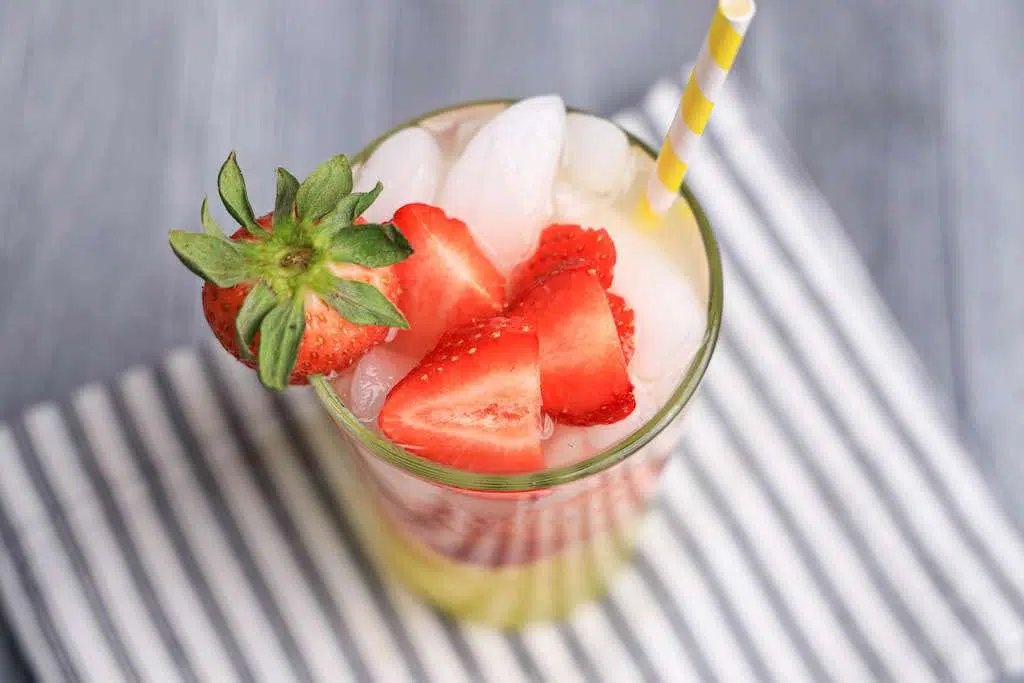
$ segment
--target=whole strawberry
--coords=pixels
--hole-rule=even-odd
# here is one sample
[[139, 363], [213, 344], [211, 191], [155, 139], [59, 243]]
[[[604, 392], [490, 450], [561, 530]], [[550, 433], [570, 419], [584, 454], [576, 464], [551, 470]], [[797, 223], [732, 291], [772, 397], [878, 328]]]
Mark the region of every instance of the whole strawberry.
[[337, 155], [321, 165], [300, 184], [286, 169], [278, 168], [274, 213], [257, 220], [249, 202], [242, 174], [232, 151], [219, 173], [218, 190], [226, 209], [243, 228], [228, 238], [209, 215], [205, 198], [200, 211], [204, 232], [170, 231], [170, 245], [181, 262], [206, 281], [202, 298], [205, 316], [218, 340], [232, 355], [257, 370], [261, 381], [269, 388], [282, 389], [288, 384], [306, 383], [311, 375], [335, 375], [385, 339], [389, 327], [408, 328], [408, 323], [393, 302], [398, 300], [400, 286], [391, 266], [412, 255], [412, 248], [394, 224], [368, 224], [357, 219], [381, 193], [381, 185], [366, 193], [353, 193], [352, 171], [345, 155]]

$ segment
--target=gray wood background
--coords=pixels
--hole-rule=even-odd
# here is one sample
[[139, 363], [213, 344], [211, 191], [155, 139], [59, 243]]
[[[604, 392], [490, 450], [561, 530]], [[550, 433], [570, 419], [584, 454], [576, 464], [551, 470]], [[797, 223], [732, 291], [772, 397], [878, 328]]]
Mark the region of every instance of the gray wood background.
[[[637, 101], [650, 83], [696, 55], [713, 0], [216, 0], [0, 0], [0, 418], [136, 363], [152, 362], [170, 347], [206, 337], [194, 279], [176, 264], [166, 245], [167, 228], [196, 226], [200, 198], [214, 189], [214, 172], [228, 149], [237, 148], [258, 205], [269, 205], [275, 164], [303, 174], [330, 151], [352, 151], [388, 126], [429, 108], [469, 98], [557, 91], [575, 105], [608, 114]], [[737, 72], [766, 111], [780, 123], [799, 157], [834, 206], [924, 363], [990, 482], [1019, 522], [1024, 522], [1024, 457], [1024, 299], [1019, 294], [1024, 256], [1024, 136], [1021, 132], [1024, 12], [1021, 0], [763, 0]]]

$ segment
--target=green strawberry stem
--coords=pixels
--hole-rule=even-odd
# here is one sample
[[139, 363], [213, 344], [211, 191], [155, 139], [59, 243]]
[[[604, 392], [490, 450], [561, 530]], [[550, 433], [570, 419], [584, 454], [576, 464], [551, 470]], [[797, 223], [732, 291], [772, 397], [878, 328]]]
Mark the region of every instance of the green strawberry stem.
[[402, 313], [372, 284], [338, 277], [329, 269], [332, 263], [350, 263], [369, 268], [385, 267], [409, 258], [413, 250], [395, 224], [354, 223], [379, 195], [383, 186], [379, 183], [369, 192], [353, 192], [352, 171], [347, 157], [338, 154], [317, 167], [301, 184], [286, 169], [277, 168], [276, 195], [270, 230], [263, 228], [254, 215], [235, 153], [231, 151], [218, 176], [218, 192], [227, 211], [248, 233], [239, 239], [229, 239], [211, 217], [205, 197], [201, 209], [202, 233], [170, 231], [169, 244], [182, 263], [205, 281], [218, 287], [251, 286], [234, 324], [242, 358], [252, 359], [250, 347], [258, 331], [260, 336], [256, 361], [260, 382], [272, 389], [285, 389], [294, 368], [305, 327], [305, 311], [308, 294], [314, 294], [353, 324], [409, 327]]

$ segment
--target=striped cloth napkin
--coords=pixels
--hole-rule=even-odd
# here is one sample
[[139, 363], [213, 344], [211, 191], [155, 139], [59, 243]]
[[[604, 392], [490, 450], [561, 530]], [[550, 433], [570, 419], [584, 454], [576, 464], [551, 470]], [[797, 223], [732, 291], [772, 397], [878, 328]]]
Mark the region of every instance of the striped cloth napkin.
[[[336, 431], [308, 389], [275, 396], [259, 389], [251, 373], [212, 348], [178, 350], [158, 367], [134, 369], [109, 385], [87, 386], [66, 400], [42, 405], [0, 429], [0, 589], [13, 627], [41, 681], [212, 681], [557, 681], [988, 681], [1024, 670], [1024, 546], [929, 396], [926, 380], [827, 207], [760, 125], [756, 133], [735, 94], [725, 93], [689, 179], [719, 234], [725, 254], [727, 303], [725, 332], [680, 452], [669, 469], [634, 564], [620, 576], [608, 600], [580, 608], [569, 622], [505, 632], [457, 624], [375, 575], [341, 508]], [[680, 94], [676, 85], [660, 84], [620, 122], [648, 140], [667, 128]]]

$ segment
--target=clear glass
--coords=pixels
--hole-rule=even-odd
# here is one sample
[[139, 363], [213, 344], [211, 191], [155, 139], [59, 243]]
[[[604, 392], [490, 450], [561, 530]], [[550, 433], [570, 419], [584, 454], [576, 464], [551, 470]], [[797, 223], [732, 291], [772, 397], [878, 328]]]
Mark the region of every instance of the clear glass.
[[[672, 396], [644, 425], [615, 445], [574, 464], [527, 474], [495, 475], [458, 470], [418, 457], [371, 431], [348, 410], [328, 380], [315, 378], [313, 387], [345, 437], [346, 490], [349, 510], [363, 539], [383, 570], [441, 609], [456, 616], [504, 627], [564, 616], [580, 603], [602, 596], [615, 572], [627, 558], [645, 511], [656, 492], [660, 472], [680, 440], [684, 412], [702, 380], [717, 341], [724, 301], [720, 255], [707, 217], [686, 187], [659, 231], [668, 237], [666, 245], [707, 310], [703, 337]], [[509, 106], [512, 99], [467, 103], [426, 114], [386, 132], [354, 158], [355, 163], [365, 160], [385, 138], [411, 125], [434, 127]], [[657, 154], [633, 136], [629, 138], [648, 167]]]

